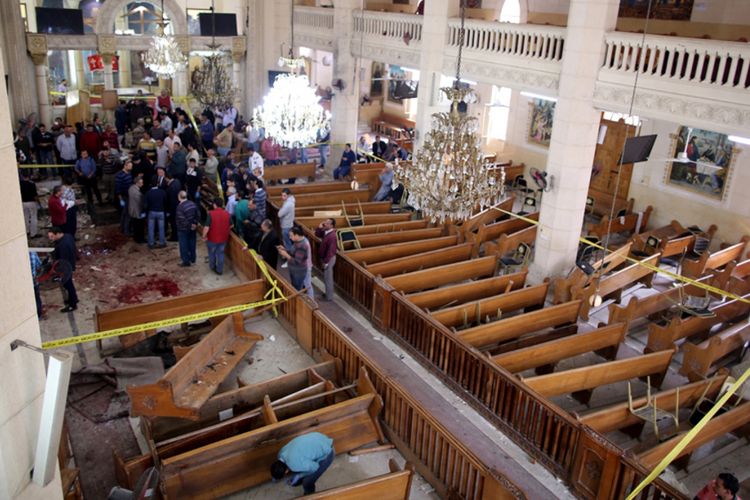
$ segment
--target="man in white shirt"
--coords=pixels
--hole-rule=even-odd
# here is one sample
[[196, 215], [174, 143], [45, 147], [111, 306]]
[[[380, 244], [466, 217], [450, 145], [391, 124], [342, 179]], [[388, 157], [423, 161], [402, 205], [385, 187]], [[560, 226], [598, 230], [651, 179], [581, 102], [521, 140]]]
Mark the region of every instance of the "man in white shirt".
[[181, 139], [174, 130], [170, 130], [167, 137], [164, 140], [164, 144], [167, 148], [169, 152], [173, 151], [174, 144], [178, 144], [182, 145]]
[[70, 126], [64, 126], [64, 132], [56, 139], [56, 146], [59, 152], [63, 164], [70, 165], [75, 165], [77, 158], [76, 138]]
[[230, 124], [235, 125], [238, 115], [238, 111], [234, 106], [230, 105], [227, 109], [223, 111], [220, 115], [222, 118], [222, 123], [223, 127], [227, 127]]
[[161, 126], [168, 134], [173, 128], [173, 123], [170, 117], [165, 113], [163, 113], [161, 119]]
[[159, 140], [156, 141], [157, 145], [156, 151], [157, 161], [157, 167], [166, 168], [167, 163], [171, 149], [166, 146], [165, 141]]
[[264, 161], [260, 154], [256, 152], [254, 147], [250, 146], [248, 149], [250, 170], [253, 175], [262, 179], [264, 172]]

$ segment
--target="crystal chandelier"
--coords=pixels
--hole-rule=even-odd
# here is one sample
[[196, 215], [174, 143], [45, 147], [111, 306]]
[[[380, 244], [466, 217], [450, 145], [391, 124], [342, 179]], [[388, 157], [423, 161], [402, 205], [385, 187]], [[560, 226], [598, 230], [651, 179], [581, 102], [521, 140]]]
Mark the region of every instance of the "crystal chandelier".
[[159, 78], [166, 79], [170, 79], [180, 70], [185, 68], [188, 62], [187, 59], [180, 49], [174, 38], [165, 34], [165, 29], [166, 23], [164, 19], [164, 6], [162, 1], [161, 20], [158, 24], [157, 35], [153, 37], [150, 48], [143, 56], [143, 61], [147, 68], [156, 73]]
[[285, 147], [303, 147], [316, 142], [320, 129], [327, 130], [330, 126], [330, 115], [319, 103], [320, 98], [310, 84], [307, 76], [300, 73], [305, 64], [303, 58], [295, 58], [293, 53], [294, 41], [294, 15], [292, 11], [291, 32], [291, 45], [288, 57], [279, 58], [279, 66], [285, 66], [290, 69], [289, 73], [277, 76], [268, 94], [264, 97], [263, 104], [254, 110], [255, 126], [264, 127], [267, 135], [274, 138], [276, 142]]
[[215, 39], [215, 2], [212, 0], [211, 10], [212, 16], [212, 41], [208, 46], [210, 55], [203, 58], [202, 66], [195, 69], [191, 76], [191, 93], [203, 106], [211, 108], [226, 108], [233, 105], [238, 89], [234, 86], [227, 59]]
[[440, 88], [451, 102], [450, 111], [432, 114], [432, 129], [426, 134], [425, 139], [411, 166], [397, 163], [394, 170], [396, 179], [403, 184], [409, 195], [409, 203], [428, 217], [440, 223], [448, 221], [457, 222], [464, 221], [483, 209], [497, 205], [504, 194], [504, 171], [500, 169], [491, 169], [485, 164], [480, 146], [480, 138], [477, 132], [477, 118], [465, 115], [466, 102], [473, 102], [473, 91], [460, 85], [460, 67], [464, 36], [465, 0], [461, 0], [461, 25], [456, 77], [453, 87]]

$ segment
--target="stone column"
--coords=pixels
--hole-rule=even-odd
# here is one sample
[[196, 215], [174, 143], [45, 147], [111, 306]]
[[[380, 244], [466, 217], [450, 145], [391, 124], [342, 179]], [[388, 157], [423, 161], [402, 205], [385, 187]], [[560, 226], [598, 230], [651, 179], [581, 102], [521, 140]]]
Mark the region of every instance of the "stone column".
[[31, 60], [23, 43], [25, 36], [25, 29], [18, 2], [10, 1], [0, 2], [0, 19], [2, 19], [0, 30], [2, 34], [3, 57], [7, 73], [9, 98], [12, 112], [11, 121], [15, 127], [18, 119], [24, 118], [33, 112], [37, 112], [37, 105], [35, 87], [34, 65]]
[[232, 82], [237, 91], [235, 98], [235, 106], [242, 114], [244, 109], [243, 103], [245, 102], [245, 85], [243, 85], [243, 79], [242, 64], [245, 59], [246, 49], [246, 36], [238, 36], [232, 38]]
[[352, 56], [351, 45], [353, 34], [353, 17], [359, 15], [360, 0], [341, 0], [336, 2], [336, 7], [334, 11], [334, 31], [336, 38], [333, 48], [333, 83], [342, 82], [344, 89], [333, 88], [334, 95], [331, 108], [332, 117], [331, 128], [331, 147], [326, 169], [332, 171], [338, 165], [345, 143], [351, 143], [354, 148], [357, 142], [358, 114], [360, 103], [359, 80], [358, 61]]
[[263, 17], [263, 0], [247, 0], [249, 4], [249, 22], [248, 33], [246, 33], [246, 48], [244, 60], [245, 80], [245, 104], [244, 111], [246, 117], [250, 118], [255, 107], [259, 105], [263, 94], [263, 77], [261, 49], [266, 29], [265, 24], [261, 22]]
[[104, 90], [113, 90], [115, 87], [114, 83], [113, 64], [114, 54], [101, 54], [102, 59], [104, 68], [103, 72], [104, 80]]
[[444, 51], [446, 44], [448, 29], [447, 23], [449, 18], [457, 16], [459, 3], [451, 0], [431, 0], [426, 2], [423, 20], [420, 62], [420, 82], [417, 100], [416, 129], [415, 148], [421, 146], [423, 140], [431, 125], [431, 118], [434, 113], [447, 110], [447, 106], [440, 107], [436, 105], [440, 96], [439, 83], [443, 68], [444, 58]]
[[568, 23], [558, 95], [546, 168], [552, 183], [550, 191], [543, 194], [540, 217], [540, 223], [535, 246], [535, 258], [530, 270], [530, 278], [537, 283], [547, 276], [556, 276], [568, 271], [574, 264], [581, 232], [592, 165], [597, 141], [600, 113], [593, 105], [593, 95], [597, 76], [605, 48], [604, 39], [605, 33], [615, 29], [619, 0], [571, 0], [568, 18]]
[[37, 34], [27, 34], [27, 47], [31, 56], [35, 68], [36, 90], [37, 99], [39, 110], [39, 121], [50, 127], [52, 119], [52, 113], [49, 92], [48, 82], [49, 72], [48, 65], [46, 36]]
[[[173, 95], [179, 97], [183, 97], [187, 96], [189, 91], [188, 76], [188, 69], [186, 66], [185, 68], [178, 70], [174, 78], [172, 89]], [[189, 58], [189, 53], [191, 49], [190, 41], [190, 37], [186, 35], [176, 35], [175, 39], [183, 54]], [[181, 103], [179, 104], [183, 105], [185, 104]]]
[[118, 50], [119, 60], [119, 87], [129, 87], [132, 85], [131, 76], [131, 70], [130, 66], [131, 60], [131, 52], [128, 50]]
[[75, 74], [76, 89], [86, 89], [85, 74], [84, 70], [82, 52], [79, 50], [74, 50], [73, 53], [74, 66], [73, 71]]

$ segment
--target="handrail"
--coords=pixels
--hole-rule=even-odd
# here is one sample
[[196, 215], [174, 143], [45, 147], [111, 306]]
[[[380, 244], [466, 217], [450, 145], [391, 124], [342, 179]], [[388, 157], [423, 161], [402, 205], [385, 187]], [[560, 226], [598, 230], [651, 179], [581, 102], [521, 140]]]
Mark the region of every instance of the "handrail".
[[303, 28], [308, 28], [333, 30], [334, 24], [334, 14], [333, 9], [328, 8], [301, 6], [294, 6], [294, 20], [295, 24]]
[[423, 16], [408, 14], [365, 11], [355, 11], [353, 16], [355, 36], [363, 35], [368, 38], [383, 38], [402, 41], [407, 37], [410, 43], [421, 42], [422, 34]]

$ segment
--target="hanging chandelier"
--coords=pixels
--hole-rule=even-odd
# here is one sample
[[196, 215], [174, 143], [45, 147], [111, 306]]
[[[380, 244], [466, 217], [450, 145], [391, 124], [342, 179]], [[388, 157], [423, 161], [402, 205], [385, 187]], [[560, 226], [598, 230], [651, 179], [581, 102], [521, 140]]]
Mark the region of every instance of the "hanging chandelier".
[[203, 58], [202, 65], [194, 70], [191, 76], [191, 93], [203, 106], [218, 109], [227, 108], [233, 105], [238, 89], [234, 86], [227, 56], [215, 39], [215, 2], [212, 0], [211, 10], [212, 16], [212, 42], [208, 45], [209, 55]]
[[164, 19], [164, 2], [162, 1], [161, 20], [158, 24], [157, 33], [153, 38], [149, 50], [143, 54], [143, 61], [147, 68], [156, 74], [159, 78], [166, 79], [170, 79], [180, 70], [185, 68], [188, 63], [187, 59], [180, 49], [176, 41], [173, 37], [166, 35], [165, 30], [167, 23]]
[[432, 114], [432, 128], [426, 135], [420, 150], [418, 150], [411, 166], [400, 163], [395, 164], [395, 177], [409, 193], [409, 203], [428, 217], [439, 223], [464, 221], [483, 209], [497, 205], [504, 194], [504, 171], [500, 169], [490, 169], [485, 163], [481, 149], [477, 117], [466, 116], [466, 104], [474, 101], [473, 90], [460, 84], [460, 74], [462, 50], [464, 40], [465, 0], [461, 0], [461, 24], [456, 77], [453, 87], [440, 88], [451, 103], [450, 111]]
[[267, 136], [273, 137], [278, 144], [285, 147], [304, 147], [316, 142], [320, 129], [327, 130], [330, 126], [330, 113], [319, 104], [320, 98], [310, 84], [307, 76], [301, 73], [305, 61], [301, 58], [295, 58], [293, 53], [294, 41], [294, 15], [292, 11], [291, 32], [291, 45], [288, 57], [279, 58], [279, 66], [289, 68], [289, 73], [277, 76], [272, 87], [263, 100], [263, 104], [254, 110], [255, 126], [264, 128]]

